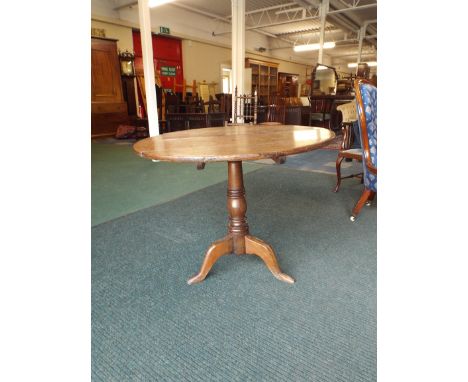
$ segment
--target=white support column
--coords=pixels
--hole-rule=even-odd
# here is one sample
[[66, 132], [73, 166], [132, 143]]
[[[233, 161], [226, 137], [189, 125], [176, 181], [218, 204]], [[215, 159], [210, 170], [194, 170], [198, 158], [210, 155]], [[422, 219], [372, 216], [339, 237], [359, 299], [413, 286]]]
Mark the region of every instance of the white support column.
[[244, 83], [245, 53], [245, 0], [231, 0], [232, 18], [232, 60], [232, 77], [233, 81], [232, 88], [232, 110], [234, 113], [235, 107], [235, 102], [234, 91], [237, 85], [237, 94], [245, 94]]
[[358, 52], [357, 61], [358, 63], [361, 62], [362, 48], [363, 41], [365, 36], [366, 32], [367, 23], [360, 28], [359, 37], [359, 41]]
[[320, 46], [318, 56], [318, 63], [324, 64], [323, 63], [323, 49], [325, 30], [325, 26], [326, 18], [329, 8], [329, 0], [322, 0], [322, 3], [320, 7], [320, 40], [319, 42]]
[[155, 75], [152, 44], [151, 29], [150, 9], [148, 6], [148, 0], [138, 0], [138, 6], [142, 51], [143, 64], [145, 84], [146, 100], [146, 105], [149, 127], [149, 135], [152, 136], [159, 135], [159, 125], [157, 109], [157, 103], [155, 83]]

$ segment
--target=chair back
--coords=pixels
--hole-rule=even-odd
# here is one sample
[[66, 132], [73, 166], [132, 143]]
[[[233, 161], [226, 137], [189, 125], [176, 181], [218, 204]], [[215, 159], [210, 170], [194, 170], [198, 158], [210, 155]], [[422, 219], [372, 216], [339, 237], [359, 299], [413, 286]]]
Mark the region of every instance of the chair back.
[[345, 103], [336, 107], [336, 109], [342, 113], [342, 123], [352, 123], [356, 121], [357, 117], [356, 102], [354, 101], [352, 102]]
[[301, 125], [302, 123], [302, 115], [301, 117], [302, 110], [302, 106], [288, 106], [286, 107], [285, 116], [285, 124], [292, 125]]
[[208, 102], [205, 102], [205, 110], [206, 108], [208, 113], [212, 113], [217, 112], [215, 113], [221, 112], [220, 105], [221, 107], [221, 102], [211, 96], [210, 94]]
[[279, 97], [273, 97], [272, 102], [268, 107], [267, 111], [266, 122], [277, 122], [281, 124], [285, 124], [285, 100]]
[[233, 124], [244, 123], [250, 123], [257, 124], [257, 93], [256, 89], [253, 95], [246, 94], [240, 95], [237, 94], [237, 85], [235, 91], [235, 98], [233, 114], [232, 121]]
[[309, 97], [310, 107], [310, 112], [313, 113], [318, 113], [329, 114], [331, 111], [333, 104], [334, 99], [331, 97], [321, 97], [319, 98]]
[[172, 132], [177, 131], [184, 130], [188, 129], [188, 124], [186, 118], [186, 114], [184, 113], [172, 113], [168, 112], [166, 115], [166, 132]]
[[356, 79], [354, 85], [356, 96], [356, 105], [361, 142], [363, 153], [363, 160], [364, 182], [365, 188], [369, 189], [373, 191], [377, 191], [377, 88], [370, 81], [363, 79]]
[[186, 113], [185, 117], [186, 117], [187, 124], [189, 129], [206, 128], [208, 125], [207, 114], [205, 113]]
[[179, 113], [180, 111], [180, 102], [179, 98], [176, 94], [170, 93], [166, 93], [165, 96], [165, 100], [166, 114], [169, 113]]
[[226, 121], [227, 121], [227, 113], [221, 112], [211, 112], [207, 114], [208, 120], [208, 127], [220, 127], [224, 126]]
[[231, 115], [232, 103], [232, 96], [231, 94], [223, 93], [219, 93], [215, 95], [217, 100], [220, 104], [219, 111], [222, 112], [227, 113], [228, 117], [232, 116]]
[[205, 109], [203, 100], [197, 96], [193, 97], [194, 96], [187, 96], [186, 98], [185, 111], [187, 113], [201, 113], [205, 112], [204, 108]]

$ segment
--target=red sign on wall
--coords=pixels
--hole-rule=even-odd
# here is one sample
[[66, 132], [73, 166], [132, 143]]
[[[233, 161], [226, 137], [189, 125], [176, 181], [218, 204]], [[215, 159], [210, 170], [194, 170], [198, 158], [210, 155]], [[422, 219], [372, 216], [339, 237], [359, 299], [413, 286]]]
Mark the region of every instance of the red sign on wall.
[[[176, 85], [176, 91], [179, 92], [182, 90], [183, 76], [183, 67], [181, 41], [180, 39], [164, 36], [156, 35], [152, 35], [153, 55], [155, 70], [159, 73], [163, 89], [174, 89], [174, 81]], [[142, 72], [142, 58], [141, 39], [140, 32], [133, 31], [133, 40], [135, 56], [135, 66], [137, 72]], [[173, 69], [168, 71], [163, 68], [171, 68], [175, 68], [175, 74]]]

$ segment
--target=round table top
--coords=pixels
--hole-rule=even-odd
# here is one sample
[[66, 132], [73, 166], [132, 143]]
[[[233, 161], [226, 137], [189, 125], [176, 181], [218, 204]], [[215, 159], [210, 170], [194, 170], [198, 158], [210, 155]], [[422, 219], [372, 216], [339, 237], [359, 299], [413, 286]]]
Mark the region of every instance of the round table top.
[[291, 125], [264, 126], [260, 125], [239, 125], [234, 126], [194, 129], [168, 133], [144, 139], [134, 144], [133, 149], [142, 157], [152, 159], [175, 162], [199, 162], [232, 161], [254, 160], [279, 157], [309, 151], [325, 145], [335, 137], [335, 133], [325, 128]]

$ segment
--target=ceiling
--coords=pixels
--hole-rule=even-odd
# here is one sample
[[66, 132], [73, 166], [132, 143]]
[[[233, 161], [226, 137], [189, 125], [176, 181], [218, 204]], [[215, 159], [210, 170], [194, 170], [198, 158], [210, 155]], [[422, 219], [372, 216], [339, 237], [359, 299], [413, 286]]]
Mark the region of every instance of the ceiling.
[[[321, 0], [245, 0], [246, 14], [245, 18], [246, 30], [260, 33], [269, 37], [270, 47], [264, 47], [271, 51], [285, 49], [290, 49], [294, 45], [319, 42], [320, 34], [320, 12]], [[337, 44], [335, 48], [324, 51], [334, 62], [346, 62], [356, 60], [359, 47], [359, 38], [361, 27], [365, 27], [365, 32], [362, 44], [362, 61], [375, 61], [377, 57], [377, 0], [329, 0], [329, 10], [326, 18], [324, 42], [333, 41]], [[231, 0], [177, 0], [173, 5], [192, 11], [224, 20], [229, 20], [231, 15]], [[213, 31], [214, 35], [230, 34], [230, 27], [226, 25], [225, 31]], [[317, 52], [303, 52], [304, 57], [317, 57]]]
[[[320, 11], [323, 0], [245, 0], [246, 14], [245, 19], [246, 31], [257, 33], [267, 37], [268, 46], [255, 48], [261, 51], [267, 51], [276, 56], [283, 56], [293, 53], [292, 47], [296, 45], [319, 42], [321, 28]], [[331, 64], [338, 64], [357, 61], [360, 43], [360, 36], [362, 35], [361, 61], [377, 61], [377, 0], [329, 0], [329, 6], [325, 22], [324, 42], [332, 41], [336, 43], [335, 48], [324, 50], [324, 54], [329, 60]], [[230, 20], [231, 16], [231, 0], [176, 0], [166, 5], [176, 7], [208, 17], [217, 22], [217, 26], [212, 32], [212, 37], [221, 36], [229, 36], [231, 32]], [[318, 51], [294, 53], [296, 59], [312, 61], [318, 59]], [[137, 0], [108, 0], [113, 2], [117, 10], [135, 5]]]

